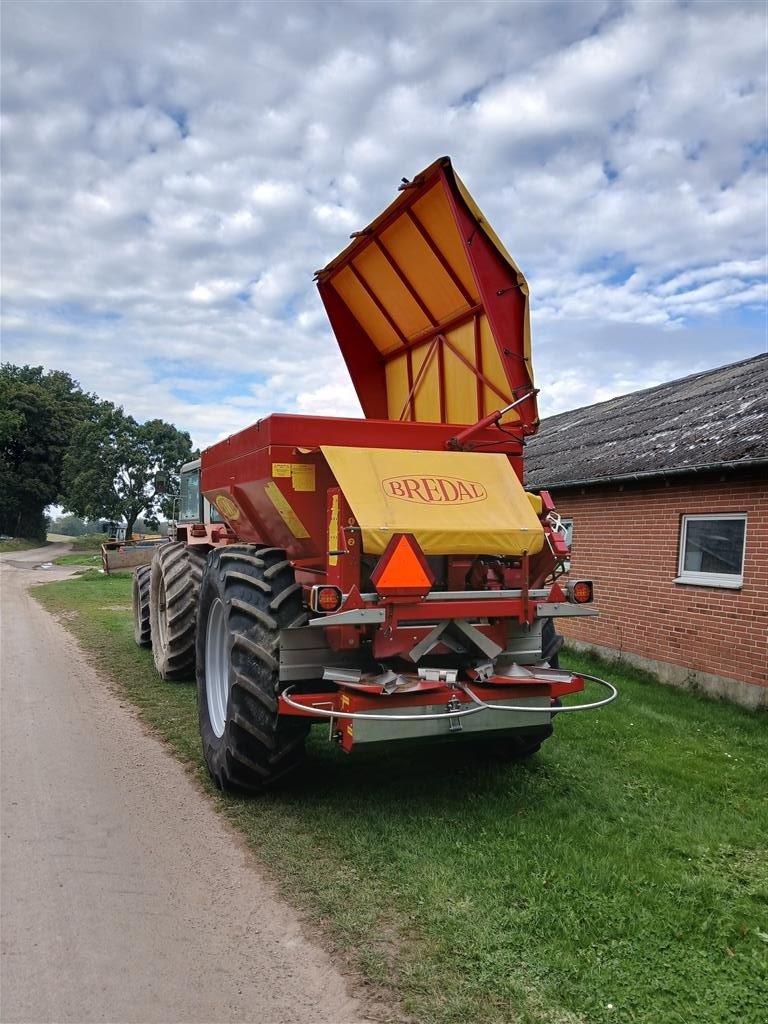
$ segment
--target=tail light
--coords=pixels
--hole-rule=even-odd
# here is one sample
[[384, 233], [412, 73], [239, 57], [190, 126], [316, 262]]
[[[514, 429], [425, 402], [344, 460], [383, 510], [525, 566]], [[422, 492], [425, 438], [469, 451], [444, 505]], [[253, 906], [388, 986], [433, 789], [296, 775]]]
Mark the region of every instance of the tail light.
[[593, 582], [590, 580], [575, 580], [568, 583], [567, 590], [567, 599], [572, 603], [582, 604], [593, 602]]
[[328, 613], [337, 611], [341, 606], [343, 602], [343, 593], [337, 586], [324, 586], [312, 586], [310, 594], [310, 606], [313, 611], [320, 613]]

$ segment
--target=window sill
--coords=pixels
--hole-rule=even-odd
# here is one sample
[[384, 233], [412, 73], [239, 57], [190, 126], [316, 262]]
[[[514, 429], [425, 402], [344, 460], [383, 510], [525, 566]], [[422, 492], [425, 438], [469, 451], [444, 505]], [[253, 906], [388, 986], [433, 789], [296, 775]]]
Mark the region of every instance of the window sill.
[[703, 574], [698, 576], [679, 576], [672, 581], [677, 584], [705, 587], [711, 587], [729, 589], [743, 589], [743, 577], [728, 577], [718, 576], [714, 574], [710, 575]]

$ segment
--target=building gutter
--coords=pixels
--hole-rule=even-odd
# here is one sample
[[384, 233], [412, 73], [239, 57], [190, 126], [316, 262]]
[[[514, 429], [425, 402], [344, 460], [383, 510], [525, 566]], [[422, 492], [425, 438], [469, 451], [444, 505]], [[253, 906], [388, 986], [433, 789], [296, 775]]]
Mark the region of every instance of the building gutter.
[[751, 469], [764, 466], [768, 467], [768, 456], [759, 458], [745, 460], [723, 461], [663, 470], [651, 470], [601, 477], [594, 477], [577, 480], [571, 480], [548, 484], [525, 485], [537, 491], [542, 489], [555, 490], [592, 486], [608, 483], [617, 483], [648, 480], [654, 478], [662, 480], [672, 477], [677, 477], [712, 472], [742, 469]]

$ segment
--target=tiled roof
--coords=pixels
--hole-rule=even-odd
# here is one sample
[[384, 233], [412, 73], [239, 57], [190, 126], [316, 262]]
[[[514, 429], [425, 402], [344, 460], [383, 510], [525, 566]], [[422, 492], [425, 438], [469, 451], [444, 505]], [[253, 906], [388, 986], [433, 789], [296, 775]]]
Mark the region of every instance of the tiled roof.
[[672, 475], [722, 467], [765, 465], [768, 480], [768, 353], [590, 406], [570, 411], [542, 420], [538, 434], [527, 442], [525, 457], [525, 483], [528, 488], [560, 487], [645, 477]]

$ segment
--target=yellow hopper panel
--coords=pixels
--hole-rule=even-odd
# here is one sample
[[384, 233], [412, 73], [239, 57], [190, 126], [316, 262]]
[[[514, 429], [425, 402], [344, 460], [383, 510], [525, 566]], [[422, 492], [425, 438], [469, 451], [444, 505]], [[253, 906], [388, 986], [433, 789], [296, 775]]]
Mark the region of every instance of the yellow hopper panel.
[[538, 553], [544, 545], [544, 531], [519, 480], [506, 456], [488, 453], [445, 452], [321, 446], [321, 450], [346, 498], [362, 531], [363, 552], [381, 555], [394, 533], [412, 533], [426, 555], [497, 555], [518, 556]]

